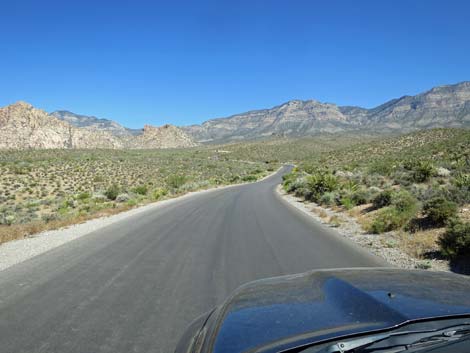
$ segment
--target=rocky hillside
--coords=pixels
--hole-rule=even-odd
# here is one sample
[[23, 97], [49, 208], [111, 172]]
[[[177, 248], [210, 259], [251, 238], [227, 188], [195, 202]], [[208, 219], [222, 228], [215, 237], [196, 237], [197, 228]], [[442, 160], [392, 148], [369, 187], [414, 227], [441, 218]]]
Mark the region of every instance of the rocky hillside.
[[142, 134], [125, 139], [125, 143], [128, 148], [139, 149], [148, 149], [171, 148], [184, 148], [197, 146], [192, 139], [192, 138], [180, 129], [172, 125], [168, 124], [160, 127], [156, 127], [148, 125], [145, 125]]
[[90, 127], [77, 127], [63, 120], [57, 118], [24, 102], [19, 102], [0, 109], [0, 149], [44, 149], [85, 148], [104, 148], [108, 149], [129, 148], [166, 148], [189, 147], [194, 145], [192, 139], [181, 130], [173, 126], [167, 126], [156, 128], [147, 126], [139, 136], [134, 136], [130, 134], [123, 136], [112, 134], [109, 130]]
[[14, 149], [37, 148], [87, 148], [91, 147], [96, 148], [118, 148], [123, 147], [121, 142], [113, 136], [103, 131], [92, 131], [76, 128], [67, 123], [56, 118], [41, 110], [35, 108], [30, 104], [23, 102], [19, 102], [0, 109], [0, 148]]
[[127, 128], [114, 121], [108, 119], [98, 118], [94, 116], [90, 116], [77, 114], [69, 111], [63, 110], [59, 110], [49, 114], [61, 120], [65, 121], [74, 126], [81, 128], [88, 128], [86, 129], [105, 131], [115, 136], [123, 136], [138, 135], [142, 133], [142, 130], [137, 129], [133, 129]]
[[391, 101], [372, 109], [350, 106], [338, 106], [334, 104], [320, 102], [313, 100], [304, 101], [294, 100], [270, 109], [257, 110], [224, 118], [209, 120], [200, 125], [186, 126], [184, 130], [198, 141], [203, 142], [218, 142], [249, 139], [270, 136], [303, 136], [329, 132], [366, 131], [397, 132], [406, 132], [419, 129], [439, 127], [470, 127], [470, 82], [463, 82], [458, 84], [437, 87], [416, 96], [405, 96]]

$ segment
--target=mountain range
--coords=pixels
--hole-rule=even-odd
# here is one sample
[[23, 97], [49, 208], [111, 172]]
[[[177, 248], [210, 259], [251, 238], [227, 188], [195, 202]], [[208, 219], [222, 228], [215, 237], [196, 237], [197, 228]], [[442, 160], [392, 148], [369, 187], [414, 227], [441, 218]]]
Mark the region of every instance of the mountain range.
[[177, 127], [172, 125], [157, 127], [147, 125], [142, 129], [133, 129], [127, 128], [114, 121], [75, 113], [63, 110], [50, 113], [37, 109], [24, 101], [0, 108], [0, 148], [18, 149], [26, 148], [181, 148], [194, 146], [198, 143], [217, 143], [275, 137], [300, 137], [324, 133], [357, 132], [380, 133], [401, 133], [415, 130], [442, 127], [470, 127], [470, 80], [459, 84], [439, 86], [414, 96], [405, 96], [390, 101], [371, 109], [354, 106], [341, 106], [331, 103], [324, 103], [314, 100], [292, 100], [269, 109], [255, 110], [222, 118], [208, 120], [199, 125]]
[[390, 101], [371, 109], [352, 106], [340, 106], [330, 103], [324, 103], [314, 100], [293, 100], [269, 109], [256, 110], [223, 118], [209, 120], [199, 125], [193, 125], [181, 128], [199, 142], [223, 142], [273, 136], [291, 136], [295, 137], [326, 133], [365, 131], [372, 132], [407, 132], [420, 129], [426, 129], [438, 127], [470, 127], [470, 81], [460, 83], [436, 87], [426, 92], [413, 96], [405, 96]]

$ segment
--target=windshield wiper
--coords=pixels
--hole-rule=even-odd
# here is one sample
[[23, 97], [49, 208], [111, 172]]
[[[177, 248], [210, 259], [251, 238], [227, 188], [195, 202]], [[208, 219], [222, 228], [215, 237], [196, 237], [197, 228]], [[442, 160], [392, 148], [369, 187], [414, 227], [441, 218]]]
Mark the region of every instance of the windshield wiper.
[[317, 352], [320, 353], [333, 353], [364, 352], [370, 349], [380, 349], [396, 347], [403, 347], [404, 350], [422, 345], [430, 345], [436, 343], [441, 343], [444, 341], [454, 341], [470, 335], [470, 324], [460, 324], [462, 325], [452, 326], [437, 330], [413, 331], [406, 331], [378, 334], [346, 341], [335, 343]]

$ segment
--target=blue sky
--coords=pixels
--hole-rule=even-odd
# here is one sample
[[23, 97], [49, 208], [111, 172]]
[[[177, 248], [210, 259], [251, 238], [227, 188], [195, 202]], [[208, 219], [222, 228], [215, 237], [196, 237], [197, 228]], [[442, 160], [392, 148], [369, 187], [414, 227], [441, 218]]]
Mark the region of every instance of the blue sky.
[[437, 85], [470, 80], [470, 1], [444, 0], [335, 1], [265, 0], [164, 1], [6, 0], [0, 3], [0, 106], [23, 100], [48, 111], [59, 109], [114, 119], [129, 127], [140, 127], [145, 123], [159, 125], [167, 122], [179, 125], [201, 122], [208, 119], [276, 105], [291, 99], [313, 99], [345, 105], [375, 106], [387, 100], [406, 94], [415, 94]]

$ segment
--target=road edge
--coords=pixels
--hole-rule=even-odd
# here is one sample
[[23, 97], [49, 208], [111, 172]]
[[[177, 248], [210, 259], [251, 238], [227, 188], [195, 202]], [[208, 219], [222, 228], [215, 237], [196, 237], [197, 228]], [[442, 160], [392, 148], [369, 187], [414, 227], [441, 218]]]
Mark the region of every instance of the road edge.
[[254, 182], [240, 183], [215, 187], [207, 189], [189, 192], [183, 195], [170, 198], [145, 204], [113, 215], [94, 218], [83, 222], [56, 229], [36, 233], [24, 238], [10, 241], [0, 244], [0, 272], [15, 265], [35, 257], [69, 242], [87, 235], [93, 232], [141, 213], [168, 206], [177, 202], [203, 194], [209, 193], [245, 185], [261, 182], [275, 175], [281, 171], [284, 166], [281, 166], [276, 170], [260, 179]]
[[315, 207], [321, 208], [314, 203], [306, 203], [302, 200], [284, 191], [280, 183], [274, 191], [279, 198], [286, 203], [311, 219], [335, 231], [339, 236], [352, 242], [368, 252], [382, 259], [391, 265], [399, 268], [410, 269], [429, 269], [439, 271], [449, 272], [451, 270], [443, 263], [429, 265], [427, 261], [416, 259], [403, 252], [399, 248], [389, 247], [385, 244], [381, 244], [379, 237], [373, 234], [369, 234], [363, 231], [357, 223], [352, 218], [348, 219], [353, 229], [349, 229], [333, 226], [315, 213]]

